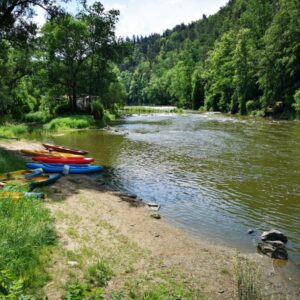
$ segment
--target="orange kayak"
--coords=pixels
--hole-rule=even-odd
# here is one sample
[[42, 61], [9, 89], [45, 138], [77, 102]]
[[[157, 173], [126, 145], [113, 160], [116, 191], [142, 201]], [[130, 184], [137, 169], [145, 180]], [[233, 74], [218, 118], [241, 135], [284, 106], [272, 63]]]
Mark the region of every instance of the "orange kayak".
[[68, 157], [75, 158], [81, 158], [84, 156], [82, 155], [76, 155], [68, 153], [59, 152], [44, 150], [38, 150], [22, 149], [21, 151], [24, 155], [33, 156], [40, 156], [55, 157], [59, 157], [64, 158]]

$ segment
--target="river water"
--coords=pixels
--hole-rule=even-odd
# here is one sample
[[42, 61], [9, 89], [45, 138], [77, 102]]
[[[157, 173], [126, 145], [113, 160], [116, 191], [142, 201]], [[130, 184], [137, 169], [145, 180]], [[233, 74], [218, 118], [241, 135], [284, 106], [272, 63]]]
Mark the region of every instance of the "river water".
[[[97, 158], [97, 163], [106, 167], [105, 180], [113, 187], [136, 194], [147, 202], [157, 202], [161, 204], [161, 214], [173, 222], [191, 232], [221, 244], [231, 245], [245, 251], [255, 251], [257, 236], [264, 230], [275, 228], [285, 233], [289, 237], [288, 248], [289, 254], [296, 263], [300, 263], [300, 122], [281, 122], [251, 118], [243, 119], [211, 113], [196, 114], [190, 113], [185, 115], [168, 114], [138, 115], [129, 117], [117, 126], [121, 131], [126, 131], [126, 135], [120, 135], [101, 130], [93, 130], [73, 132], [47, 139], [56, 143], [89, 150], [90, 155]], [[248, 235], [247, 230], [251, 228], [255, 230], [254, 235]]]

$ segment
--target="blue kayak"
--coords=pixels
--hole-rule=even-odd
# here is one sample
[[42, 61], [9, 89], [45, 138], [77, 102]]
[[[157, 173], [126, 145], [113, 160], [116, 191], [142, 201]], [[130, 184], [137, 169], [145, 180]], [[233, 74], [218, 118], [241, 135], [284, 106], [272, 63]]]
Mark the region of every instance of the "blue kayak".
[[30, 169], [40, 169], [40, 168], [44, 170], [44, 172], [51, 173], [55, 173], [74, 174], [83, 174], [99, 172], [103, 170], [103, 167], [99, 166], [90, 165], [84, 164], [48, 164], [32, 163], [28, 163], [27, 162], [26, 167]]

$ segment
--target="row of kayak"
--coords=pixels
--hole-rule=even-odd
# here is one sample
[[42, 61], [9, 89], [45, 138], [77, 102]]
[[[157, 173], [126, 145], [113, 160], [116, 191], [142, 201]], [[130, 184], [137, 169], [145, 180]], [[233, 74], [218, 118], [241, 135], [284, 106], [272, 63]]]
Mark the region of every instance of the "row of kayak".
[[[23, 196], [28, 197], [43, 198], [46, 196], [42, 193], [31, 192], [36, 188], [56, 182], [61, 177], [61, 173], [65, 174], [83, 174], [99, 172], [103, 170], [103, 167], [89, 164], [94, 161], [94, 158], [87, 158], [83, 156], [88, 153], [87, 151], [74, 149], [56, 145], [44, 144], [45, 150], [32, 150], [22, 149], [21, 152], [26, 155], [30, 155], [35, 162], [27, 163], [26, 166], [27, 170], [21, 170], [7, 173], [0, 175], [0, 198], [10, 197], [12, 199], [18, 199]], [[23, 186], [28, 186], [29, 192], [23, 192]], [[15, 191], [18, 186], [22, 187], [20, 191]], [[14, 186], [14, 191], [10, 191], [10, 186]], [[44, 174], [46, 173], [52, 173], [50, 174]]]

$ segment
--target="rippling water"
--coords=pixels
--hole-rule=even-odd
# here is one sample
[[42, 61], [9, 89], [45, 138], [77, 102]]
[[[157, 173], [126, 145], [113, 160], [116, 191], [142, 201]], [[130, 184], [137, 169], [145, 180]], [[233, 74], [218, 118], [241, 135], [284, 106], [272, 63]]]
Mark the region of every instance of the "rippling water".
[[254, 251], [256, 243], [255, 237], [247, 235], [248, 228], [255, 228], [257, 235], [263, 230], [274, 228], [281, 230], [289, 237], [288, 250], [296, 262], [300, 263], [300, 123], [235, 118], [218, 114], [207, 113], [182, 115], [164, 114], [132, 116], [118, 126], [129, 134], [124, 136], [98, 130], [70, 133], [63, 136], [53, 137], [53, 142], [86, 149], [97, 158], [97, 162], [108, 168], [109, 183], [119, 188], [136, 194], [146, 200], [162, 203], [161, 213], [173, 221], [189, 230], [220, 243], [229, 244], [244, 250]]

